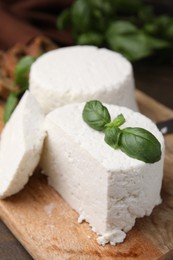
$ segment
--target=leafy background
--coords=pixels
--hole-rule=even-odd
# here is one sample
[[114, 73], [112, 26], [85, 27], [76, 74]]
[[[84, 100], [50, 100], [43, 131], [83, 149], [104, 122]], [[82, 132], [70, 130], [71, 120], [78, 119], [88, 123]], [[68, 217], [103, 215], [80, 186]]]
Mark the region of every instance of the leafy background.
[[172, 54], [173, 50], [173, 17], [166, 15], [157, 15], [151, 5], [147, 4], [140, 0], [108, 0], [104, 1], [98, 0], [75, 0], [72, 6], [61, 13], [57, 20], [57, 26], [59, 30], [66, 30], [70, 29], [75, 43], [85, 45], [85, 44], [103, 46], [119, 52], [133, 62], [150, 56], [159, 56], [159, 60], [163, 62], [165, 60], [172, 62], [173, 56]]

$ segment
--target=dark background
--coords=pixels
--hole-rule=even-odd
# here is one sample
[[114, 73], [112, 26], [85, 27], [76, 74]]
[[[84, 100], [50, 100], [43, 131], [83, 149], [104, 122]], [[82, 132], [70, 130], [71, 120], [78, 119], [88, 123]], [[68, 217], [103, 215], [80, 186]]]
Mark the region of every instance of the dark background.
[[[56, 20], [57, 16], [62, 10], [70, 5], [74, 0], [29, 0], [25, 1], [21, 0], [0, 0], [0, 48], [5, 50], [13, 46], [16, 42], [27, 43], [30, 41], [36, 36], [41, 34], [45, 35], [49, 37], [61, 45], [68, 45], [72, 43], [72, 40], [68, 33], [58, 32], [56, 25]], [[145, 3], [153, 5], [156, 12], [156, 14], [166, 14], [173, 15], [173, 0], [144, 0]]]

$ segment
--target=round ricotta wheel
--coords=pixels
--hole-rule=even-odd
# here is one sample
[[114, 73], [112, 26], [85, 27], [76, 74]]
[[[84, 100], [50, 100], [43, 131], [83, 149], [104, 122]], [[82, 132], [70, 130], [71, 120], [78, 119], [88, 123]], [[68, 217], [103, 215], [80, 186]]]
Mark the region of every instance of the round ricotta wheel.
[[120, 105], [128, 107], [137, 111], [137, 107], [134, 94], [134, 83], [132, 67], [129, 61], [119, 54], [104, 48], [99, 48], [92, 46], [73, 46], [58, 49], [47, 53], [41, 56], [31, 67], [29, 88], [31, 92], [36, 98], [44, 112], [47, 113], [58, 107], [71, 103], [86, 101], [92, 99], [99, 99], [100, 101], [112, 104]]

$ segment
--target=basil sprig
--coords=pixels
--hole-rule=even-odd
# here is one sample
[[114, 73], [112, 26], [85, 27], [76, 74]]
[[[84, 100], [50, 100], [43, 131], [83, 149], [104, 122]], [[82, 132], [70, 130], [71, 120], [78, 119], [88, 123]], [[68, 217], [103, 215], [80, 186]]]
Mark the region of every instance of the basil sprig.
[[155, 136], [147, 130], [139, 127], [129, 127], [122, 129], [119, 127], [125, 123], [125, 119], [122, 114], [118, 115], [111, 123], [111, 118], [108, 110], [101, 102], [97, 100], [93, 100], [86, 103], [82, 114], [84, 121], [92, 128], [99, 131], [103, 131], [105, 134], [105, 139], [104, 137], [105, 142], [109, 145], [114, 149], [119, 149], [130, 157], [143, 161], [146, 163], [153, 163], [159, 161], [161, 157], [161, 146], [159, 142]]

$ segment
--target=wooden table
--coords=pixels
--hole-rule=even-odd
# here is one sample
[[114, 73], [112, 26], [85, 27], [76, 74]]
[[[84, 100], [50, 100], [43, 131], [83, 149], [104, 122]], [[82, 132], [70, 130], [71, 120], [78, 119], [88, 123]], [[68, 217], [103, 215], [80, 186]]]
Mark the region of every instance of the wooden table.
[[[150, 67], [142, 65], [135, 67], [135, 72], [136, 84], [139, 89], [146, 93], [167, 106], [173, 109], [173, 78], [172, 76], [173, 68], [169, 67], [154, 67], [150, 66]], [[5, 260], [11, 260], [11, 259], [15, 260], [32, 259], [30, 256], [21, 245], [1, 221], [0, 222], [0, 259]]]

